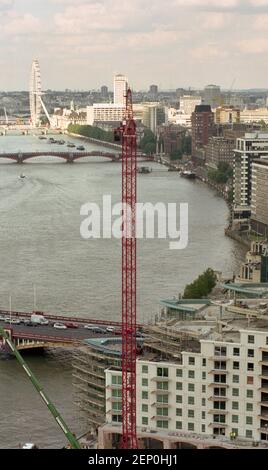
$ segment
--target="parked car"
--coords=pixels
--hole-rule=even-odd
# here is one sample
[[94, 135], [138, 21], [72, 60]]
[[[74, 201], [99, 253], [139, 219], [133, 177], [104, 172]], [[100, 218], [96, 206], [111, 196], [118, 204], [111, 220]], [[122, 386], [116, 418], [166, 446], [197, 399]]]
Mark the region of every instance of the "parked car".
[[65, 322], [64, 325], [68, 328], [78, 328], [78, 325], [72, 322]]
[[20, 319], [16, 318], [18, 319], [11, 319], [11, 324], [18, 325], [20, 325], [21, 322]]
[[54, 326], [54, 328], [59, 329], [67, 329], [67, 326], [65, 324], [59, 323], [55, 323]]
[[0, 321], [5, 321], [5, 316], [0, 316]]

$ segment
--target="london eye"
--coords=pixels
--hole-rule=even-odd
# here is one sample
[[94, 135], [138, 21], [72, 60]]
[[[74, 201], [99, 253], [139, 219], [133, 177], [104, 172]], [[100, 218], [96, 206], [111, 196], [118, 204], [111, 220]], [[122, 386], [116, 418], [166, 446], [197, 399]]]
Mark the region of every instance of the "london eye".
[[42, 93], [42, 88], [41, 75], [39, 62], [36, 58], [32, 64], [31, 72], [30, 77], [30, 86], [29, 91], [30, 105], [31, 123], [32, 127], [37, 127], [41, 125], [41, 114], [42, 108], [45, 113], [49, 123], [51, 123], [50, 118], [44, 103], [42, 99], [43, 91]]

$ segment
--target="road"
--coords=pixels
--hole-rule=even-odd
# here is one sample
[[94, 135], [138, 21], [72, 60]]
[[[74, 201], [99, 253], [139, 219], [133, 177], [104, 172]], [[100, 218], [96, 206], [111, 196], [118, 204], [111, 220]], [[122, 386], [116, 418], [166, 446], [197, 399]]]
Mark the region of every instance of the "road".
[[[68, 339], [73, 340], [84, 340], [84, 339], [114, 336], [114, 333], [95, 333], [90, 330], [85, 329], [84, 326], [80, 325], [76, 328], [58, 329], [54, 328], [52, 324], [48, 325], [36, 326], [27, 326], [23, 324], [19, 325], [12, 325], [13, 335], [16, 336], [16, 334], [24, 334], [28, 336], [33, 334], [33, 338], [40, 335], [41, 338], [42, 336]], [[0, 320], [1, 327], [5, 328], [9, 328], [10, 324]]]

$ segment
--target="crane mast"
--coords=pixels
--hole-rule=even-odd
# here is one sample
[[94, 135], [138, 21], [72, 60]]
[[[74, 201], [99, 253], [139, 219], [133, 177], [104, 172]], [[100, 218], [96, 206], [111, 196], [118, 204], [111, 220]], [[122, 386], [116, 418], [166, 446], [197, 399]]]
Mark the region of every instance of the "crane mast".
[[122, 438], [121, 447], [127, 449], [134, 449], [138, 447], [136, 425], [136, 212], [137, 190], [137, 149], [136, 124], [133, 117], [132, 92], [128, 88], [126, 98], [126, 114], [125, 119], [121, 127], [122, 143], [122, 192], [123, 214], [122, 259]]

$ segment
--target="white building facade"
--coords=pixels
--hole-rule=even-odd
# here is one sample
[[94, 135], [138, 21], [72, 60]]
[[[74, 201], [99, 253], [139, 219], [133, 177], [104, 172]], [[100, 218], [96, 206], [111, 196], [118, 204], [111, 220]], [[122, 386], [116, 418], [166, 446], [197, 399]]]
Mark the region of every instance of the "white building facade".
[[125, 107], [121, 105], [112, 104], [106, 103], [96, 103], [91, 106], [87, 106], [87, 125], [93, 125], [98, 122], [121, 122], [124, 116], [125, 112]]
[[[230, 437], [230, 433], [234, 433], [239, 438], [251, 441], [268, 441], [268, 331], [258, 330], [241, 330], [239, 342], [220, 342], [209, 340], [201, 340], [201, 353], [182, 352], [182, 363], [174, 363], [165, 361], [154, 362], [143, 360], [137, 360], [137, 426], [142, 429], [152, 430], [158, 432], [165, 430], [169, 433], [180, 431], [188, 433], [195, 433], [204, 437], [211, 436]], [[122, 392], [121, 385], [122, 381], [121, 372], [108, 369], [106, 373], [106, 423], [111, 424], [120, 423], [122, 419]]]
[[180, 98], [180, 111], [186, 115], [191, 115], [195, 110], [195, 108], [196, 106], [201, 104], [202, 102], [202, 98], [198, 96], [186, 95]]
[[128, 84], [128, 80], [126, 76], [119, 74], [114, 77], [114, 104], [116, 105], [125, 107], [126, 101], [126, 95]]

